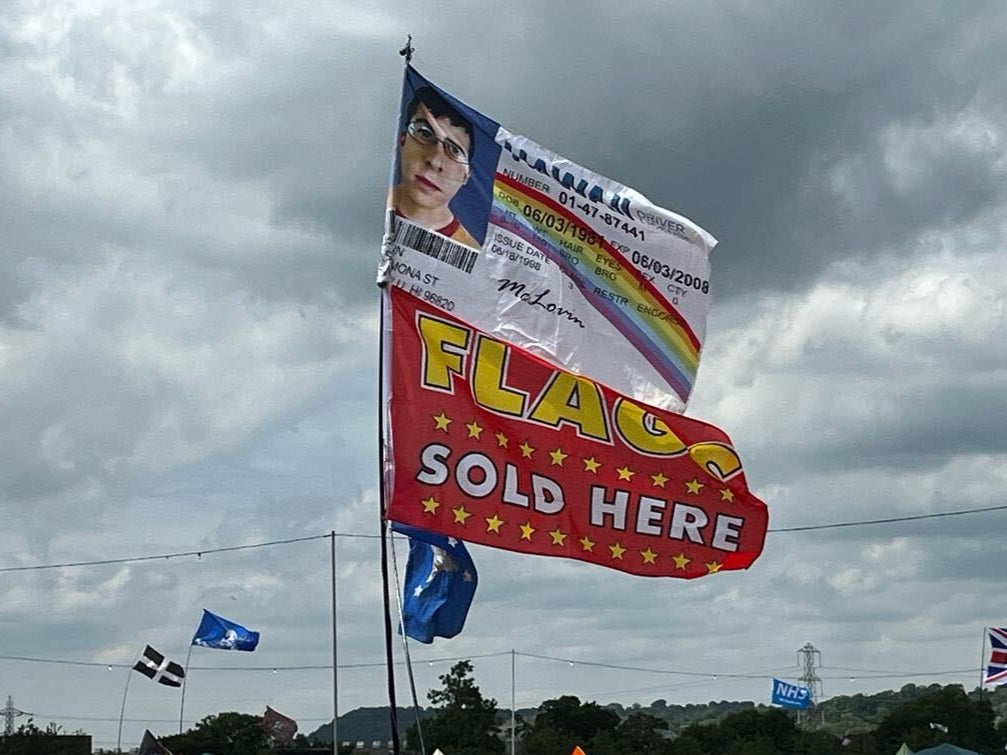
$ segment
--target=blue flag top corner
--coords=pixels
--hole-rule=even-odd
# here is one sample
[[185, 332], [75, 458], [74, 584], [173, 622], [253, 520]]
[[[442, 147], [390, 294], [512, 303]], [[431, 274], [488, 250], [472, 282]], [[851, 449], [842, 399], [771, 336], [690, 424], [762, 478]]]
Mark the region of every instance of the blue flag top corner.
[[773, 681], [772, 696], [771, 700], [772, 704], [779, 705], [786, 707], [800, 709], [807, 709], [811, 701], [811, 692], [809, 688], [792, 684], [782, 680], [774, 678]]
[[462, 630], [477, 587], [478, 577], [474, 564], [463, 542], [451, 537], [393, 522], [394, 530], [409, 537], [410, 547], [403, 590], [403, 622], [405, 635], [423, 643], [431, 643], [434, 637], [452, 638]]
[[208, 648], [230, 650], [254, 651], [259, 641], [259, 632], [253, 631], [204, 609], [202, 619], [192, 639], [191, 644]]

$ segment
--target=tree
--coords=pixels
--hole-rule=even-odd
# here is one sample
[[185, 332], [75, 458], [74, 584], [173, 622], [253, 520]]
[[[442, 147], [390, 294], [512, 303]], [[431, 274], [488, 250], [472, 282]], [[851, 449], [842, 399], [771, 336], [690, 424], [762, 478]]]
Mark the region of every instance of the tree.
[[592, 740], [588, 752], [592, 755], [622, 755], [622, 753], [633, 753], [637, 755], [664, 755], [669, 751], [670, 741], [664, 734], [669, 728], [669, 724], [660, 718], [641, 711], [632, 713], [620, 722], [615, 730], [603, 730], [597, 733]]
[[575, 696], [564, 696], [543, 702], [533, 723], [525, 726], [522, 732], [522, 743], [528, 755], [555, 755], [555, 753], [570, 752], [575, 745], [579, 745], [590, 753], [595, 737], [601, 732], [614, 733], [620, 722], [618, 714], [593, 702], [583, 703]]
[[[423, 739], [428, 751], [438, 748], [448, 755], [491, 755], [504, 752], [504, 742], [499, 738], [497, 728], [497, 704], [495, 699], [484, 698], [471, 676], [473, 669], [471, 661], [459, 661], [447, 673], [438, 677], [444, 689], [428, 691], [428, 698], [437, 710], [432, 717], [423, 721]], [[407, 746], [414, 751], [420, 751], [419, 729], [415, 724], [407, 730]]]
[[205, 752], [210, 752], [216, 755], [264, 755], [273, 751], [262, 725], [262, 717], [248, 714], [233, 712], [225, 712], [205, 717], [193, 728], [181, 734], [160, 738], [161, 743], [176, 755], [201, 755]]
[[[950, 742], [959, 747], [981, 752], [989, 752], [1001, 750], [1004, 742], [998, 737], [994, 724], [995, 714], [988, 700], [970, 701], [961, 685], [942, 687], [935, 685], [919, 697], [896, 708], [880, 723], [875, 733], [878, 751], [884, 753], [893, 752], [904, 742], [914, 751]], [[947, 733], [929, 726], [932, 722], [949, 728]]]
[[769, 755], [794, 752], [797, 732], [792, 716], [782, 709], [748, 710], [730, 714], [718, 723], [710, 725], [695, 724], [687, 727], [669, 749], [670, 755], [692, 755], [698, 752], [731, 755]]

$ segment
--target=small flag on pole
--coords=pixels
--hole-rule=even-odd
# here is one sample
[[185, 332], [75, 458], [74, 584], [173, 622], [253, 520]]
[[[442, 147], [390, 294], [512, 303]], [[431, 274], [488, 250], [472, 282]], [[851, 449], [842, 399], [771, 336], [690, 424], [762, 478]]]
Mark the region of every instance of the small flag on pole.
[[928, 727], [932, 730], [938, 730], [945, 734], [948, 733], [948, 727], [940, 723], [930, 722]]
[[462, 629], [477, 586], [477, 572], [464, 544], [455, 538], [395, 523], [392, 528], [410, 538], [410, 550], [406, 570], [403, 603], [403, 622], [406, 635], [420, 642], [429, 643], [437, 636], [447, 638], [456, 636]]
[[174, 755], [165, 747], [154, 737], [149, 730], [145, 730], [143, 738], [136, 755]]
[[183, 667], [179, 664], [169, 660], [162, 654], [147, 644], [144, 652], [132, 669], [139, 672], [163, 685], [174, 687], [181, 687], [185, 674]]
[[771, 702], [775, 705], [798, 709], [807, 709], [811, 703], [811, 690], [806, 687], [789, 683], [774, 677], [773, 681]]
[[208, 648], [230, 650], [254, 651], [259, 641], [259, 632], [253, 631], [204, 609], [202, 619], [190, 644]]
[[279, 743], [285, 745], [290, 743], [298, 730], [298, 725], [294, 720], [278, 712], [267, 706], [263, 718], [263, 727], [267, 734], [272, 737]]
[[1007, 628], [999, 627], [991, 627], [987, 630], [991, 645], [991, 653], [984, 680], [984, 684], [1007, 684]]

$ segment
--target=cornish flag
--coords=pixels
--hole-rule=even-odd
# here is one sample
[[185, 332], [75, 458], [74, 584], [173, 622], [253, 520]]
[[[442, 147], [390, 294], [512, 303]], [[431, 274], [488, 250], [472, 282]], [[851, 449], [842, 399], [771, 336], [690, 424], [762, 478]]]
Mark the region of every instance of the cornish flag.
[[984, 684], [1007, 684], [1007, 628], [990, 627], [988, 631], [991, 647], [991, 654], [984, 679]]
[[149, 678], [167, 686], [176, 687], [181, 687], [185, 673], [183, 667], [177, 663], [170, 661], [162, 654], [147, 644], [141, 657], [134, 666], [133, 670], [140, 672]]

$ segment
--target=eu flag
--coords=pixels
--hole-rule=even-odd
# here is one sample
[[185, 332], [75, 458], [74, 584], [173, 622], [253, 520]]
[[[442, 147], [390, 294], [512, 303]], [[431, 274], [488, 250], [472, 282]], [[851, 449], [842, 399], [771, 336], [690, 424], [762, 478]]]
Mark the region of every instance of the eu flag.
[[192, 639], [191, 644], [209, 648], [231, 650], [254, 651], [259, 641], [259, 632], [253, 631], [204, 609], [202, 619]]
[[393, 530], [409, 536], [410, 548], [405, 577], [403, 603], [403, 620], [405, 635], [423, 643], [431, 643], [434, 637], [450, 638], [458, 634], [462, 629], [477, 586], [477, 572], [464, 544], [455, 538], [393, 522]]

